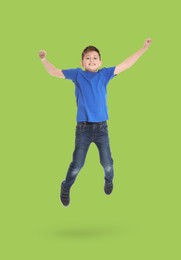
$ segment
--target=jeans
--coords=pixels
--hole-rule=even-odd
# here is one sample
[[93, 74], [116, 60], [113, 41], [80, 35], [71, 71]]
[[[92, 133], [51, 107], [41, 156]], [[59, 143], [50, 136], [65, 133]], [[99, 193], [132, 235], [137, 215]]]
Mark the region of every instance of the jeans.
[[107, 182], [111, 182], [113, 179], [114, 174], [113, 171], [113, 160], [111, 156], [110, 146], [109, 141], [108, 130], [107, 121], [99, 123], [94, 123], [78, 122], [76, 128], [75, 148], [73, 154], [73, 158], [68, 170], [66, 177], [66, 178], [63, 182], [64, 187], [68, 189], [71, 187], [84, 164], [87, 152], [89, 147], [92, 142], [95, 143], [99, 151], [100, 161], [101, 164], [104, 170], [104, 177]]

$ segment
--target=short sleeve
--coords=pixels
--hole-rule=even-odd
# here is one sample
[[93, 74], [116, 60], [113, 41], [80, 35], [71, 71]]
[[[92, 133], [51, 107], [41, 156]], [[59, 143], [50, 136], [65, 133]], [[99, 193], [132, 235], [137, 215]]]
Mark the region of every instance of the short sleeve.
[[62, 71], [66, 79], [73, 80], [71, 81], [76, 81], [77, 76], [78, 72], [80, 69], [78, 68], [76, 69], [63, 69]]
[[106, 78], [107, 82], [113, 78], [113, 77], [117, 75], [114, 75], [115, 67], [114, 65], [114, 67], [104, 68], [101, 70], [103, 74]]

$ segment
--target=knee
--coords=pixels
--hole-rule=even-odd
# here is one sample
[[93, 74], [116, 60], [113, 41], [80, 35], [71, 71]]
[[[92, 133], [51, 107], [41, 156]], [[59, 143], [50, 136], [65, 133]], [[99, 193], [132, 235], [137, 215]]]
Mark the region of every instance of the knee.
[[72, 172], [76, 173], [75, 174], [80, 171], [81, 168], [83, 167], [84, 163], [78, 162], [73, 162], [75, 161], [71, 162], [70, 167], [72, 170]]
[[111, 172], [113, 168], [113, 165], [108, 165], [104, 167], [103, 165], [103, 167], [106, 172]]
[[113, 164], [114, 162], [112, 158], [107, 162], [101, 161], [101, 164], [105, 171], [109, 172], [110, 171], [113, 169]]

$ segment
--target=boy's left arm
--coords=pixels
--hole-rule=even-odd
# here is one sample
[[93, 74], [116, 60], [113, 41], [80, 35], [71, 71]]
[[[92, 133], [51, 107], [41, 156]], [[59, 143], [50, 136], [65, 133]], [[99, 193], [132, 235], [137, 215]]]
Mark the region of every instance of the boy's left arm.
[[145, 52], [146, 51], [147, 51], [152, 41], [150, 38], [148, 39], [146, 39], [144, 43], [144, 47], [139, 50], [134, 54], [128, 58], [120, 64], [116, 66], [114, 73], [114, 75], [116, 75], [131, 67]]

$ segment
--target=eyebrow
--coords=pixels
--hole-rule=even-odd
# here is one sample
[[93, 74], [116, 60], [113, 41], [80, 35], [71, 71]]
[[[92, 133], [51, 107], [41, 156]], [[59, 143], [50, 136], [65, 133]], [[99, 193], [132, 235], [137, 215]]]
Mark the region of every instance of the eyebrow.
[[[92, 55], [95, 57], [96, 57], [100, 56], [97, 54]], [[91, 55], [88, 54], [86, 55], [85, 56], [85, 57], [89, 57]]]

